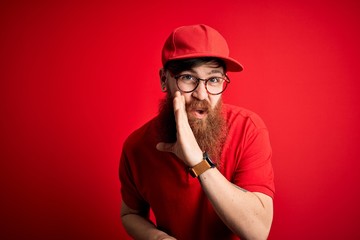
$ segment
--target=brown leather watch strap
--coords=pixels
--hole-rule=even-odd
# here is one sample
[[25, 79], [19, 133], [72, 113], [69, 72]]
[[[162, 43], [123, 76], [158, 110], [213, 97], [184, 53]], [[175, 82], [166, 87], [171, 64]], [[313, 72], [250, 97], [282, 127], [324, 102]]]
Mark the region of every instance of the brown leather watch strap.
[[199, 176], [207, 170], [211, 168], [210, 164], [205, 160], [202, 161], [198, 164], [191, 168], [189, 168], [189, 171], [192, 177], [197, 177]]

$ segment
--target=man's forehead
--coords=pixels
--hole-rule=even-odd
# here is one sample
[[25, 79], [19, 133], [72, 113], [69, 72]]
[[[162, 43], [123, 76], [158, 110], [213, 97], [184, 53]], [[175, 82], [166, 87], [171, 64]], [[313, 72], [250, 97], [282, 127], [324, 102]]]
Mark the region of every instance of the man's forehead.
[[224, 72], [223, 67], [219, 66], [214, 67], [208, 66], [205, 67], [204, 65], [200, 66], [199, 66], [191, 68], [187, 70], [182, 71], [185, 72], [189, 72], [197, 74], [200, 72], [203, 72], [207, 74], [208, 75], [215, 74], [217, 73], [224, 74]]

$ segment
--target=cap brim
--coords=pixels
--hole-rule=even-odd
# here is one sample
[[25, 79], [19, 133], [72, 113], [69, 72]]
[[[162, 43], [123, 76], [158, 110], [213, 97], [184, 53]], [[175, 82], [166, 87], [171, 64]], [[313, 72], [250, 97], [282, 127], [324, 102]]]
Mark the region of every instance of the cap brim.
[[232, 72], [240, 72], [243, 70], [243, 66], [236, 60], [230, 57], [219, 56], [211, 54], [211, 55], [204, 53], [194, 53], [192, 54], [184, 55], [177, 57], [169, 58], [168, 61], [174, 60], [187, 59], [191, 58], [208, 57], [213, 57], [218, 58], [224, 61], [226, 65], [227, 71]]

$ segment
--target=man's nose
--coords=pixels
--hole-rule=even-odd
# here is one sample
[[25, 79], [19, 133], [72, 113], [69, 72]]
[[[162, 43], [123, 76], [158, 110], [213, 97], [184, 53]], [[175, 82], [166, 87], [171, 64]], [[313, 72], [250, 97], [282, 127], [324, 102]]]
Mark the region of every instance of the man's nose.
[[208, 97], [208, 93], [205, 86], [205, 81], [200, 81], [198, 86], [192, 94], [192, 96], [198, 99], [199, 100], [203, 100], [207, 98]]

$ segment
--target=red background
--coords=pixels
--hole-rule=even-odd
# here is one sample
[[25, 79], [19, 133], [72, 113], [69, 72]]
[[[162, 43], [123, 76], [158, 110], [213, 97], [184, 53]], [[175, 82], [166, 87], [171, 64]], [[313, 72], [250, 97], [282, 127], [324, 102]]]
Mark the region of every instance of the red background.
[[0, 2], [0, 45], [1, 173], [1, 228], [0, 239], [127, 239], [119, 220], [120, 185], [117, 176], [119, 158], [123, 141], [132, 131], [156, 114], [159, 99], [163, 97], [159, 87], [158, 70], [161, 66], [160, 53], [163, 42], [173, 28], [185, 24], [205, 23], [219, 30], [228, 40], [232, 55], [246, 67], [243, 73], [230, 75], [232, 82], [224, 96], [226, 102], [246, 107], [258, 113], [264, 120], [270, 130], [273, 149], [273, 162], [276, 179], [275, 216], [270, 239], [359, 239], [360, 195], [359, 191], [360, 169], [358, 146], [360, 142], [359, 109], [360, 4], [356, 1], [237, 1], [135, 1], [91, 1], [55, 1]]

